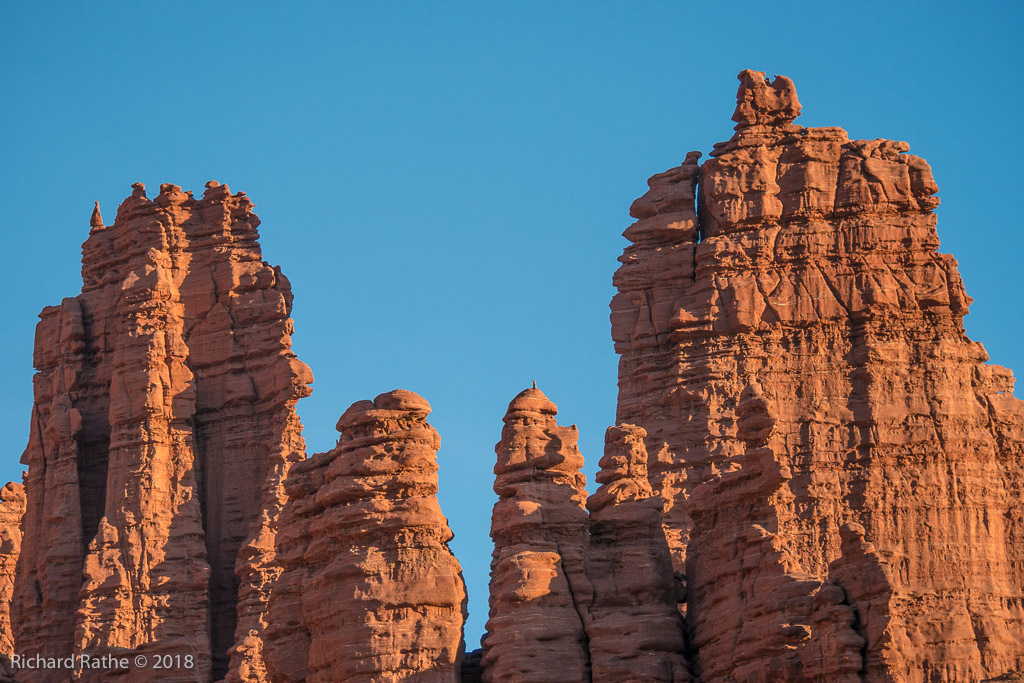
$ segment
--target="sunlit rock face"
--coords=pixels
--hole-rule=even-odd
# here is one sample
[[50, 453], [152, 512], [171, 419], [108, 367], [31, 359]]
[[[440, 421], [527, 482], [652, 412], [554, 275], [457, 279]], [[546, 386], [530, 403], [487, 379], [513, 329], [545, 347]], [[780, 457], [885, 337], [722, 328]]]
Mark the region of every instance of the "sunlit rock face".
[[495, 448], [497, 456], [494, 489], [500, 498], [492, 511], [491, 536], [494, 543], [490, 585], [490, 611], [483, 642], [482, 671], [484, 681], [588, 681], [591, 675], [584, 612], [593, 594], [586, 574], [585, 557], [588, 545], [585, 480], [580, 471], [584, 459], [577, 447], [577, 428], [560, 426], [556, 421], [557, 407], [536, 387], [524, 390], [512, 400], [505, 416], [501, 439]]
[[453, 536], [438, 503], [437, 451], [441, 438], [426, 419], [431, 409], [426, 400], [411, 391], [397, 390], [352, 405], [337, 422], [340, 438], [337, 447], [294, 466], [285, 486], [289, 497], [277, 537], [278, 560], [283, 573], [272, 596], [264, 648], [270, 681], [359, 682], [413, 680], [425, 683], [448, 683], [458, 679], [463, 651], [463, 626], [466, 614], [466, 594], [459, 564], [447, 545]]
[[716, 146], [705, 164], [692, 152], [681, 166], [651, 177], [649, 192], [635, 202], [611, 309], [612, 334], [620, 358], [618, 420], [645, 428], [651, 483], [664, 502], [662, 521], [675, 567], [686, 579], [690, 667], [703, 679], [784, 680], [981, 680], [1024, 668], [1024, 509], [1021, 502], [1024, 412], [1007, 369], [986, 364], [985, 349], [965, 336], [962, 320], [969, 304], [954, 258], [937, 252], [935, 183], [928, 165], [901, 142], [851, 140], [840, 128], [805, 128], [792, 123], [801, 110], [792, 81], [749, 70], [741, 73], [733, 138]]
[[[105, 226], [98, 207], [93, 212], [89, 237], [83, 246], [83, 292], [41, 312], [35, 346], [35, 396], [29, 442], [22, 461], [26, 465], [24, 535], [10, 610], [18, 652], [48, 656], [117, 652], [188, 657], [191, 664], [180, 680], [237, 679], [242, 667], [257, 681], [263, 668], [259, 644], [265, 621], [266, 602], [277, 572], [271, 565], [276, 523], [284, 498], [283, 481], [291, 464], [305, 457], [295, 404], [308, 393], [312, 375], [291, 350], [291, 290], [281, 271], [262, 260], [252, 202], [242, 193], [231, 194], [226, 185], [210, 182], [201, 200], [167, 183], [151, 201], [140, 183], [119, 208], [113, 225]], [[132, 680], [159, 680], [164, 672], [150, 668], [131, 671]], [[125, 671], [79, 671], [83, 681], [125, 675]], [[18, 680], [46, 680], [47, 672], [24, 670]]]

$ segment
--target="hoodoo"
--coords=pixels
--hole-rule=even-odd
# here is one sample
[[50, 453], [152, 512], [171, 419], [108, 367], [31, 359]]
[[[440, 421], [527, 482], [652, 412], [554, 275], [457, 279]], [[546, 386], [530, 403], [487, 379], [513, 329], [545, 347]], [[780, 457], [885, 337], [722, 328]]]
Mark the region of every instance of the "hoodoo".
[[288, 499], [278, 536], [278, 554], [283, 573], [271, 601], [265, 647], [269, 681], [354, 682], [414, 680], [426, 683], [446, 683], [456, 680], [462, 657], [466, 594], [459, 564], [446, 544], [453, 536], [437, 502], [437, 452], [441, 437], [425, 420], [431, 409], [426, 400], [411, 391], [397, 390], [352, 405], [337, 422], [340, 438], [337, 448], [294, 466], [286, 484]]

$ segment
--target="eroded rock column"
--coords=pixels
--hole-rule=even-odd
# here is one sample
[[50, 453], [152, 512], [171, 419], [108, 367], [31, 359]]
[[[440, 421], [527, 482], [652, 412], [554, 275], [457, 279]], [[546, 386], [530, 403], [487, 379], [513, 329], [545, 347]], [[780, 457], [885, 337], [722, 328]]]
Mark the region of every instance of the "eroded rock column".
[[[312, 375], [291, 351], [291, 287], [280, 272], [262, 260], [252, 201], [212, 181], [201, 200], [168, 183], [152, 201], [138, 183], [108, 227], [96, 207], [83, 251], [83, 293], [44, 310], [35, 337], [35, 398], [29, 444], [21, 461], [27, 465], [25, 539], [13, 597], [14, 631], [20, 653], [50, 656], [136, 652], [191, 657], [191, 666], [179, 672], [183, 680], [209, 681], [230, 674], [231, 680], [264, 680], [259, 647], [272, 580], [273, 538], [288, 466], [305, 455], [295, 403], [308, 393]], [[122, 675], [126, 672], [83, 671], [84, 680]], [[161, 672], [132, 671], [133, 681]], [[27, 682], [42, 674], [24, 671]]]
[[337, 447], [294, 466], [285, 486], [289, 497], [277, 537], [278, 560], [283, 572], [272, 595], [265, 648], [269, 680], [322, 682], [411, 680], [440, 683], [458, 680], [463, 649], [462, 636], [466, 599], [460, 566], [446, 544], [453, 536], [437, 502], [437, 452], [441, 438], [426, 421], [431, 406], [414, 392], [396, 390], [352, 405], [337, 422], [341, 436]]
[[585, 628], [585, 611], [594, 596], [585, 572], [585, 556], [588, 545], [585, 480], [580, 470], [584, 460], [577, 447], [578, 433], [575, 427], [560, 427], [556, 422], [557, 407], [536, 387], [521, 392], [509, 405], [500, 442], [496, 445], [495, 492], [500, 496], [492, 513], [491, 536], [495, 546], [491, 565], [490, 606], [482, 657], [483, 680], [488, 682], [509, 681], [589, 681], [591, 675]]
[[687, 682], [692, 680], [684, 658], [683, 624], [678, 607], [682, 587], [674, 577], [669, 549], [662, 528], [661, 512], [662, 502], [649, 485], [644, 430], [633, 425], [621, 425], [607, 429], [605, 451], [596, 480], [602, 486], [588, 498], [590, 542], [587, 558], [587, 574], [593, 586], [594, 598], [588, 609], [587, 630], [593, 680], [626, 683], [633, 681]]

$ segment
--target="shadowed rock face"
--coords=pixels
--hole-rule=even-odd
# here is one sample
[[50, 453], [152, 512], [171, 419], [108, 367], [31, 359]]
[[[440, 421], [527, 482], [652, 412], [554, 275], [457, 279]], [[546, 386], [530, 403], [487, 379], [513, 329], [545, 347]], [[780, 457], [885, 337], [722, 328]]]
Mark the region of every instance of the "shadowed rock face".
[[[291, 293], [287, 278], [261, 259], [255, 214], [248, 198], [212, 181], [200, 201], [173, 185], [163, 185], [157, 198], [149, 200], [141, 183], [119, 209], [114, 224], [105, 227], [97, 206], [83, 251], [83, 293], [42, 311], [35, 338], [35, 396], [29, 445], [21, 461], [27, 465], [25, 531], [12, 605], [15, 640], [21, 653], [49, 656], [124, 651], [193, 657], [194, 667], [183, 675], [199, 680], [224, 677], [229, 671], [229, 650], [239, 634], [240, 647], [231, 651], [231, 680], [244, 665], [258, 681], [262, 665], [258, 642], [265, 623], [266, 599], [276, 573], [268, 564], [274, 547], [273, 530], [283, 502], [283, 482], [290, 464], [305, 457], [300, 425], [294, 409], [298, 398], [309, 394], [310, 372], [291, 352]], [[153, 669], [132, 672], [133, 681], [162, 673]], [[84, 680], [117, 674], [86, 671]], [[20, 680], [38, 680], [39, 673], [22, 672]]]
[[[769, 680], [773, 671], [790, 679], [859, 676], [874, 680], [979, 680], [1024, 668], [1024, 544], [1021, 506], [1024, 408], [1012, 394], [1013, 379], [1008, 369], [987, 365], [983, 347], [967, 338], [961, 324], [969, 303], [953, 258], [936, 252], [936, 187], [927, 164], [900, 142], [850, 140], [840, 128], [804, 128], [792, 123], [800, 109], [791, 80], [748, 71], [741, 73], [733, 139], [717, 145], [703, 166], [692, 152], [681, 166], [650, 178], [650, 189], [630, 210], [637, 221], [624, 232], [630, 242], [614, 280], [619, 292], [612, 301], [612, 333], [620, 357], [618, 420], [646, 429], [651, 483], [664, 501], [663, 523], [676, 569], [686, 574], [692, 664], [704, 681], [742, 674], [745, 680]], [[808, 664], [822, 654], [833, 661], [828, 671]]]
[[578, 681], [590, 679], [590, 662], [585, 631], [586, 609], [593, 594], [585, 570], [585, 556], [588, 544], [585, 479], [580, 470], [584, 460], [577, 447], [577, 428], [556, 425], [557, 407], [536, 387], [522, 392], [509, 404], [501, 439], [496, 446], [495, 491], [500, 497], [492, 512], [491, 537], [495, 544], [491, 566], [490, 608], [482, 654], [483, 681]]
[[414, 392], [395, 390], [352, 405], [338, 420], [339, 446], [293, 467], [286, 485], [289, 496], [277, 538], [279, 562], [284, 572], [272, 597], [265, 646], [270, 681], [353, 682], [408, 680], [439, 683], [459, 680], [466, 597], [460, 566], [446, 544], [453, 536], [438, 505], [436, 452], [441, 438], [426, 421], [431, 406]]

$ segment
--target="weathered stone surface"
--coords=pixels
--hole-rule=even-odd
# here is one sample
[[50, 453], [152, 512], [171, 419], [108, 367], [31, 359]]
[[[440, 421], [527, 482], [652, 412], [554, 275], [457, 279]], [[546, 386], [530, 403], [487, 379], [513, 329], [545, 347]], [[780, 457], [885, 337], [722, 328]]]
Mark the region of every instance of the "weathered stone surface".
[[585, 607], [592, 602], [593, 592], [586, 575], [585, 558], [588, 542], [585, 479], [580, 470], [584, 460], [577, 447], [577, 428], [556, 425], [557, 407], [536, 387], [523, 391], [512, 400], [505, 415], [501, 441], [496, 445], [495, 492], [500, 496], [492, 512], [491, 535], [495, 545], [491, 567], [489, 618], [483, 643], [482, 677], [485, 682], [590, 681], [591, 672], [587, 644]]
[[337, 448], [294, 466], [286, 483], [288, 497], [277, 536], [278, 561], [283, 572], [272, 595], [264, 648], [270, 680], [323, 682], [344, 681], [457, 681], [460, 676], [466, 597], [460, 566], [446, 544], [453, 536], [438, 504], [436, 452], [441, 438], [426, 421], [431, 406], [420, 395], [398, 389], [350, 406], [336, 425], [341, 435]]
[[[834, 679], [865, 675], [871, 680], [981, 680], [1024, 668], [1024, 507], [1020, 503], [1024, 479], [1024, 407], [1012, 394], [1011, 372], [989, 364], [982, 346], [966, 338], [961, 321], [969, 303], [953, 258], [937, 253], [935, 185], [928, 165], [899, 141], [851, 141], [839, 128], [804, 128], [791, 123], [800, 110], [791, 81], [750, 71], [741, 74], [734, 137], [716, 148], [702, 166], [692, 152], [682, 166], [651, 178], [650, 191], [635, 203], [612, 305], [612, 334], [620, 356], [618, 421], [646, 428], [651, 483], [664, 500], [663, 522], [676, 569], [687, 574], [687, 623], [693, 638], [692, 664], [704, 681], [739, 675], [762, 681], [772, 673]], [[826, 655], [830, 670], [809, 664]]]
[[10, 618], [10, 608], [17, 561], [21, 550], [22, 534], [22, 520], [25, 510], [25, 496], [23, 484], [9, 482], [0, 489], [0, 681], [13, 680], [13, 671], [8, 657], [16, 652]]
[[[210, 680], [228, 674], [228, 651], [238, 630], [240, 642], [263, 629], [268, 586], [272, 581], [273, 532], [283, 499], [283, 480], [291, 463], [305, 457], [301, 429], [294, 407], [309, 392], [310, 372], [290, 350], [291, 289], [280, 271], [262, 262], [256, 231], [259, 222], [247, 197], [211, 181], [201, 201], [167, 183], [151, 201], [140, 183], [118, 210], [114, 224], [106, 227], [96, 206], [89, 238], [83, 246], [83, 293], [44, 310], [37, 330], [35, 396], [29, 445], [22, 460], [27, 465], [25, 535], [12, 604], [15, 636], [20, 653], [50, 656], [127, 651], [192, 657], [193, 666], [177, 680]], [[262, 680], [259, 647], [234, 649], [231, 679]], [[131, 671], [132, 680], [167, 679], [164, 670]], [[83, 680], [119, 674], [84, 671]], [[23, 680], [43, 680], [45, 674], [22, 672]]]
[[675, 582], [669, 550], [661, 525], [661, 498], [655, 495], [648, 481], [645, 430], [632, 425], [621, 425], [607, 429], [605, 451], [596, 480], [602, 486], [588, 499], [590, 542], [587, 557], [587, 574], [593, 586], [593, 601], [587, 607], [586, 628], [593, 680], [626, 683], [633, 681], [679, 682], [692, 680], [683, 656], [684, 649], [683, 626], [678, 606], [681, 596]]

